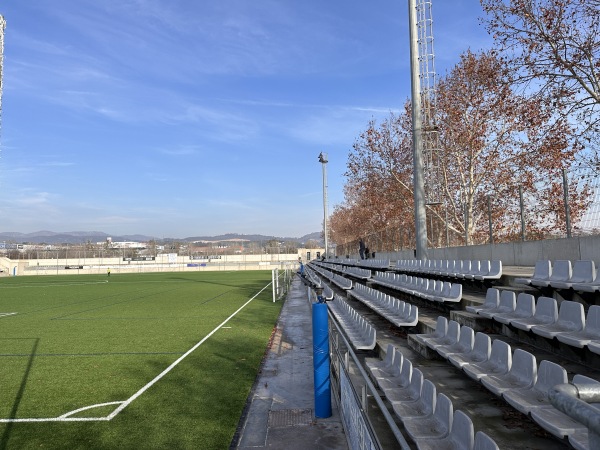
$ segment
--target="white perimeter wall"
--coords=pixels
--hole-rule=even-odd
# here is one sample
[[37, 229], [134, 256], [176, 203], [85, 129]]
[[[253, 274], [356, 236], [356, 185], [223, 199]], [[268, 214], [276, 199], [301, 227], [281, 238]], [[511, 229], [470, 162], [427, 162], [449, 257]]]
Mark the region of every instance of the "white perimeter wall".
[[[292, 254], [235, 255], [222, 255], [220, 259], [205, 259], [193, 260], [188, 256], [170, 256], [166, 254], [158, 255], [154, 261], [125, 261], [121, 258], [72, 258], [20, 260], [13, 260], [0, 256], [0, 269], [4, 270], [0, 275], [47, 275], [88, 273], [89, 274], [106, 274], [109, 267], [112, 274], [121, 273], [191, 271], [238, 270], [266, 270], [290, 268], [295, 268], [298, 264], [299, 253]], [[65, 269], [68, 265], [71, 269]]]

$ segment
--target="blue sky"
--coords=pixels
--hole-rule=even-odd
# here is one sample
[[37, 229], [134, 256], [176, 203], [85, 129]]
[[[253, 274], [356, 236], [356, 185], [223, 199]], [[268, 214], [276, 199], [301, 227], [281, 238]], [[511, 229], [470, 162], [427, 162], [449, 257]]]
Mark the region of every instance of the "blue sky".
[[[237, 0], [215, 1], [149, 0], [23, 0], [1, 3], [0, 12], [6, 19], [0, 160], [0, 232], [69, 231], [102, 231], [116, 235], [139, 233], [160, 237], [185, 237], [233, 232], [298, 237], [321, 229], [323, 220], [321, 151], [329, 153], [328, 174], [329, 211], [343, 200], [344, 170], [350, 148], [371, 118], [382, 118], [399, 109], [410, 94], [407, 1]], [[491, 40], [477, 19], [483, 14], [478, 0], [438, 0], [433, 3], [436, 69], [442, 75], [456, 63], [461, 52], [489, 47]]]

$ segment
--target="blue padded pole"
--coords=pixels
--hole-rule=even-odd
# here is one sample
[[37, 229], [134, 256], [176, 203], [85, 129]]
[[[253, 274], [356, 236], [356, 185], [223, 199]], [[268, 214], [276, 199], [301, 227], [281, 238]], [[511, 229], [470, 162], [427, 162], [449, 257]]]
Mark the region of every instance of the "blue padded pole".
[[[330, 369], [329, 346], [328, 323], [328, 308], [325, 302], [312, 304], [313, 345], [314, 386], [315, 408], [315, 417], [322, 418], [327, 418], [332, 415], [331, 402]], [[321, 301], [321, 295], [318, 300]]]

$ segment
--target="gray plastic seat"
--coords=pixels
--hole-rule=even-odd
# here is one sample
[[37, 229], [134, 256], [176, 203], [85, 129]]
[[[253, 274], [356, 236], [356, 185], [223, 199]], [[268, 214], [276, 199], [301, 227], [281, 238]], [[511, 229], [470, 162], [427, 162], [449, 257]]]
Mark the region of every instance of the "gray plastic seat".
[[479, 273], [480, 272], [481, 262], [480, 260], [471, 260], [470, 263], [468, 270], [462, 273], [459, 278], [470, 280], [474, 279], [475, 274]]
[[473, 348], [470, 352], [464, 353], [453, 353], [448, 356], [448, 360], [456, 367], [461, 368], [468, 364], [477, 364], [488, 360], [491, 352], [491, 338], [486, 334], [478, 331], [475, 335]]
[[448, 281], [442, 281], [440, 286], [440, 290], [432, 295], [429, 299], [432, 301], [441, 302], [443, 302], [445, 297], [449, 297], [452, 286], [452, 283]]
[[441, 296], [433, 298], [435, 301], [446, 302], [460, 302], [462, 298], [462, 284], [458, 283], [453, 283], [450, 285], [450, 289], [448, 293], [443, 292]]
[[484, 317], [489, 318], [493, 318], [497, 314], [502, 314], [511, 313], [515, 311], [516, 305], [516, 295], [514, 291], [506, 290], [502, 290], [500, 293], [500, 297], [498, 307], [494, 309], [488, 309], [479, 311], [478, 314]]
[[453, 418], [453, 405], [451, 401], [446, 395], [439, 393], [437, 396], [435, 408], [433, 414], [425, 417], [409, 418], [404, 418], [403, 423], [406, 431], [413, 440], [431, 438], [439, 439], [446, 437], [449, 433], [452, 426]]
[[468, 279], [477, 280], [479, 276], [480, 277], [479, 279], [483, 281], [484, 277], [489, 275], [491, 267], [491, 263], [490, 260], [481, 260], [479, 264], [479, 270], [476, 272], [472, 273], [472, 275]]
[[413, 368], [412, 362], [406, 358], [403, 358], [402, 364], [398, 371], [396, 374], [397, 366], [394, 366], [394, 375], [390, 377], [376, 379], [381, 389], [382, 389], [386, 396], [392, 395], [392, 392], [397, 389], [404, 389], [409, 387], [411, 381]]
[[595, 292], [600, 291], [600, 271], [596, 271], [596, 275], [594, 279], [589, 283], [572, 283], [572, 289], [579, 292]]
[[473, 348], [474, 342], [474, 332], [472, 328], [467, 326], [462, 326], [460, 329], [459, 339], [454, 344], [444, 345], [436, 347], [436, 351], [444, 358], [448, 358], [450, 354], [457, 353], [466, 353], [470, 352]]
[[583, 305], [581, 303], [570, 301], [562, 301], [559, 308], [558, 318], [556, 322], [551, 324], [534, 326], [530, 329], [536, 334], [551, 339], [564, 332], [578, 332], [583, 330], [585, 326], [585, 318]]
[[[548, 407], [535, 409], [531, 413], [532, 419], [548, 432], [562, 439], [567, 436], [573, 436], [574, 440], [579, 439], [585, 436], [587, 443], [588, 435], [588, 430], [586, 426], [568, 416], [551, 405]], [[573, 384], [579, 383], [600, 385], [599, 382], [588, 377], [577, 374], [573, 379]], [[600, 404], [596, 403], [591, 405], [600, 409]]]
[[461, 266], [460, 271], [457, 271], [455, 277], [461, 279], [465, 277], [463, 276], [471, 271], [471, 267], [472, 261], [470, 260], [463, 260]]
[[420, 398], [412, 402], [406, 401], [396, 402], [392, 401], [391, 404], [396, 415], [403, 421], [410, 418], [425, 417], [433, 414], [435, 408], [437, 396], [436, 387], [430, 380], [425, 379], [424, 378]]
[[512, 365], [512, 358], [511, 347], [503, 341], [497, 339], [493, 341], [489, 359], [481, 363], [469, 364], [463, 366], [462, 369], [469, 377], [478, 381], [485, 375], [499, 375], [507, 373], [510, 369]]
[[445, 272], [447, 269], [449, 261], [447, 260], [439, 260], [433, 272], [434, 275], [438, 276], [442, 276], [446, 273]]
[[533, 295], [524, 293], [519, 293], [516, 300], [516, 306], [514, 311], [510, 312], [494, 314], [492, 319], [494, 320], [508, 325], [512, 320], [533, 317], [535, 310], [535, 298]]
[[585, 284], [592, 283], [596, 275], [596, 270], [594, 261], [588, 260], [576, 260], [573, 266], [572, 275], [567, 281], [551, 281], [550, 286], [556, 289], [570, 289], [575, 284]]
[[531, 285], [537, 287], [550, 287], [553, 283], [568, 282], [572, 275], [572, 268], [570, 260], [556, 260], [553, 265], [551, 274], [547, 280], [535, 279], [531, 279]]
[[490, 268], [490, 260], [477, 260], [476, 270], [472, 265], [471, 271], [465, 275], [465, 279], [471, 280], [475, 280], [477, 276], [484, 276], [489, 274]]
[[442, 316], [438, 316], [436, 323], [436, 326], [434, 332], [430, 333], [417, 334], [413, 336], [416, 340], [426, 345], [427, 341], [437, 339], [443, 337], [447, 332], [448, 324], [448, 320]]
[[534, 385], [529, 388], [523, 388], [505, 391], [502, 395], [507, 402], [516, 409], [525, 414], [529, 414], [536, 409], [551, 406], [547, 395], [549, 390], [558, 384], [564, 384], [568, 382], [566, 370], [562, 366], [543, 359], [538, 369], [538, 376]]
[[600, 354], [600, 341], [595, 340], [587, 343], [587, 346], [590, 351], [596, 354]]
[[457, 261], [454, 267], [454, 271], [448, 275], [454, 278], [462, 278], [462, 275], [470, 270], [471, 261], [469, 260], [459, 260], [461, 261]]
[[530, 318], [512, 319], [510, 324], [515, 327], [529, 332], [534, 326], [544, 325], [554, 323], [558, 320], [558, 306], [557, 301], [553, 298], [543, 296], [538, 298], [534, 315]]
[[531, 278], [515, 278], [514, 282], [518, 284], [531, 285], [533, 280], [542, 280], [547, 281], [550, 277], [552, 273], [552, 268], [550, 260], [540, 260], [535, 263], [534, 271]]
[[451, 275], [461, 269], [460, 268], [461, 261], [455, 260], [449, 260], [448, 266], [447, 267], [443, 275], [443, 276], [447, 277], [451, 277], [453, 276]]
[[450, 320], [448, 323], [447, 333], [442, 337], [438, 339], [431, 339], [426, 342], [426, 345], [430, 348], [437, 351], [436, 349], [441, 346], [451, 345], [457, 342], [459, 338], [460, 334], [460, 324], [454, 320]]
[[431, 301], [435, 301], [435, 298], [440, 296], [442, 293], [446, 282], [439, 280], [435, 280], [432, 290], [427, 292], [425, 296], [426, 299]]
[[386, 351], [385, 358], [381, 359], [377, 358], [368, 358], [365, 360], [365, 364], [369, 372], [370, 372], [374, 379], [392, 376], [395, 357], [396, 358], [404, 358], [401, 352], [397, 351], [396, 347], [392, 344], [388, 344]]
[[557, 334], [556, 337], [559, 341], [575, 347], [582, 348], [592, 341], [596, 341], [600, 342], [600, 306], [596, 305], [592, 305], [589, 309], [585, 320], [585, 324], [583, 330], [579, 331], [565, 332]]
[[526, 388], [532, 387], [536, 380], [537, 376], [537, 363], [534, 355], [521, 349], [516, 349], [512, 356], [512, 364], [510, 369], [506, 374], [494, 375], [485, 375], [480, 380], [485, 387], [497, 396], [501, 396], [503, 392], [513, 389]]
[[478, 431], [475, 435], [474, 445], [473, 450], [499, 450], [499, 448], [495, 441], [486, 434], [484, 432]]
[[485, 274], [479, 274], [475, 275], [474, 279], [479, 281], [492, 280], [496, 280], [501, 278], [503, 269], [502, 268], [502, 262], [499, 260], [492, 260], [490, 263], [489, 273]]
[[[423, 382], [423, 373], [418, 369], [412, 368], [412, 372], [408, 386], [384, 390], [387, 399], [391, 402], [414, 402], [420, 398]], [[404, 365], [408, 365], [406, 361]]]
[[474, 429], [472, 421], [466, 414], [457, 409], [454, 414], [450, 433], [445, 438], [439, 439], [433, 438], [417, 439], [416, 443], [419, 450], [472, 450], [474, 445]]
[[499, 303], [499, 296], [500, 294], [498, 289], [494, 288], [488, 288], [486, 292], [486, 296], [483, 304], [478, 306], [474, 305], [470, 305], [466, 306], [466, 311], [473, 313], [477, 313], [482, 310], [493, 309], [497, 308]]

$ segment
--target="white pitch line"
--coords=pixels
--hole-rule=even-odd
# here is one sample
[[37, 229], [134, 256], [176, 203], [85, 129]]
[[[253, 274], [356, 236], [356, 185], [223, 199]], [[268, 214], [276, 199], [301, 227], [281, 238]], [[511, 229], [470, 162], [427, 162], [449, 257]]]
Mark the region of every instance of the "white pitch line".
[[3, 317], [5, 317], [15, 315], [18, 313], [16, 312], [13, 312], [9, 313], [0, 313], [0, 318]]
[[[115, 402], [110, 402], [92, 405], [90, 406], [84, 407], [74, 410], [62, 415], [63, 416], [59, 416], [59, 418], [67, 418], [78, 413], [83, 411], [100, 407], [108, 406], [113, 405], [118, 405], [124, 403], [121, 401], [113, 401]], [[101, 419], [103, 418], [99, 418], [97, 419]]]
[[[136, 399], [157, 382], [161, 379], [221, 328], [267, 288], [272, 284], [269, 283], [239, 308], [201, 340], [164, 370], [152, 380], [144, 386], [128, 399], [124, 401], [119, 401], [99, 404], [81, 408], [75, 410], [54, 418], [26, 418], [0, 419], [0, 423], [11, 423], [44, 422], [95, 421], [110, 421]], [[110, 415], [103, 417], [79, 418], [70, 416], [79, 412], [97, 407], [112, 405], [113, 404], [120, 404]]]
[[12, 289], [35, 288], [45, 288], [54, 287], [77, 286], [84, 286], [98, 284], [103, 284], [108, 283], [108, 279], [103, 281], [85, 282], [64, 283], [60, 283], [52, 284], [54, 283], [44, 284], [38, 284], [8, 285], [4, 285], [0, 286], [0, 289]]

